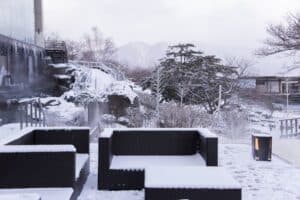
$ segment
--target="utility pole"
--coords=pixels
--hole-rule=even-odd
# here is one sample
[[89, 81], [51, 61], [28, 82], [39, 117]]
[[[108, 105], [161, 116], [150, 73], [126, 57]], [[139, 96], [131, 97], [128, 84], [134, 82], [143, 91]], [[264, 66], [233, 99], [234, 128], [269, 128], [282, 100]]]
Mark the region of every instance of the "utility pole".
[[158, 67], [157, 71], [157, 75], [156, 90], [156, 106], [157, 118], [159, 122], [160, 114], [159, 106], [160, 100], [160, 89], [161, 85], [160, 87], [161, 82], [160, 73], [160, 67]]
[[287, 79], [286, 81], [286, 111], [288, 114], [289, 102], [289, 85], [288, 87], [289, 83]]
[[220, 111], [221, 106], [222, 94], [222, 85], [219, 85], [219, 96], [218, 103], [218, 107], [217, 111]]

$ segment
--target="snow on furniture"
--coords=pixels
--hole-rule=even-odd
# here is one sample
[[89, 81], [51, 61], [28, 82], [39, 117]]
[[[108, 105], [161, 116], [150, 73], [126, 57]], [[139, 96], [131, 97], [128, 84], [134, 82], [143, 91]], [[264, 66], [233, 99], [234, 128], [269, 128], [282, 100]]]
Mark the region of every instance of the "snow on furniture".
[[54, 152], [74, 152], [75, 154], [76, 150], [75, 147], [72, 145], [31, 145], [7, 145], [5, 146], [0, 146], [0, 153], [34, 153], [49, 152], [47, 153]]
[[67, 149], [71, 146], [67, 146], [62, 152], [60, 149], [56, 150], [57, 145], [51, 146], [50, 144], [46, 152], [45, 150], [39, 146], [30, 145], [29, 147], [23, 146], [2, 146], [0, 152], [0, 188], [5, 188], [46, 187], [72, 187], [75, 180], [75, 151], [71, 147], [69, 152]]
[[173, 166], [181, 165], [182, 166], [192, 165], [201, 166], [218, 166], [218, 140], [217, 136], [205, 130], [204, 134], [198, 129], [106, 129], [99, 138], [99, 154], [98, 177], [98, 190], [123, 190], [144, 189], [144, 172], [146, 167], [158, 164]]
[[[2, 196], [19, 197], [34, 197], [38, 196], [41, 198], [38, 200], [67, 200], [71, 199], [73, 191], [73, 189], [71, 188], [33, 188], [35, 189], [29, 188], [25, 188], [27, 189], [0, 189], [0, 199], [7, 200], [11, 200], [9, 199], [1, 198]], [[34, 199], [29, 199], [16, 198], [12, 200], [36, 200]]]
[[30, 129], [18, 138], [8, 141], [6, 145], [0, 146], [0, 188], [6, 189], [19, 188], [73, 188], [70, 199], [76, 199], [80, 193], [89, 173], [89, 128], [69, 128], [35, 128]]
[[204, 188], [211, 189], [239, 189], [240, 185], [230, 176], [224, 168], [218, 167], [201, 167], [189, 166], [181, 167], [174, 166], [176, 167], [155, 166], [157, 167], [147, 167], [145, 175], [145, 188], [176, 188], [180, 187], [194, 189]]
[[150, 167], [146, 168], [145, 177], [145, 200], [156, 200], [161, 199], [165, 200], [184, 199], [201, 199], [218, 200], [223, 199], [238, 200], [242, 200], [242, 192], [241, 187], [228, 173], [225, 169], [218, 167]]
[[195, 154], [196, 155], [175, 156], [113, 156], [110, 168], [113, 169], [119, 169], [138, 170], [142, 170], [150, 166], [171, 166], [169, 167], [178, 166], [205, 166], [206, 164], [204, 159], [200, 156]]
[[42, 200], [40, 196], [41, 195], [35, 194], [13, 194], [1, 195], [0, 193], [0, 199], [7, 200]]

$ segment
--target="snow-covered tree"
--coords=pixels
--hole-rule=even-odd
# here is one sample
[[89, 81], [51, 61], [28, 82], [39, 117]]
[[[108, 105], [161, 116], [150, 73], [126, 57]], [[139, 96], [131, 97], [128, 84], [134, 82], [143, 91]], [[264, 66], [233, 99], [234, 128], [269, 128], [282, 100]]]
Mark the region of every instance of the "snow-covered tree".
[[86, 34], [84, 37], [83, 45], [82, 57], [81, 59], [85, 61], [104, 62], [112, 60], [113, 54], [115, 53], [116, 49], [116, 48], [113, 42], [110, 38], [105, 38], [102, 33], [101, 33], [97, 27], [93, 27], [91, 33]]
[[299, 13], [297, 14], [291, 14], [287, 17], [286, 22], [285, 24], [272, 24], [267, 27], [267, 32], [269, 36], [264, 42], [265, 46], [259, 49], [258, 48], [257, 54], [260, 55], [264, 56], [268, 56], [280, 53], [286, 53], [289, 55], [294, 55], [300, 52], [300, 15]]
[[[110, 64], [115, 65], [119, 64], [114, 60], [113, 56], [117, 49], [112, 39], [108, 37], [105, 37], [97, 27], [93, 27], [90, 32], [84, 35], [82, 39], [78, 40], [66, 40], [66, 44], [68, 53], [69, 60], [77, 60], [95, 62], [102, 62], [107, 65]], [[45, 37], [45, 43], [51, 46], [51, 44], [55, 44], [64, 40], [59, 34], [55, 33], [51, 33]]]
[[[162, 81], [161, 88], [161, 93], [163, 100], [168, 101], [174, 100], [180, 102], [183, 104], [202, 104], [210, 114], [217, 110], [219, 99], [219, 89], [221, 84], [223, 90], [223, 95], [229, 96], [233, 92], [232, 83], [237, 77], [237, 72], [236, 68], [222, 65], [220, 59], [213, 56], [206, 56], [200, 51], [194, 51], [195, 46], [191, 44], [180, 44], [175, 46], [171, 46], [167, 52], [166, 57], [162, 59], [159, 67]], [[151, 77], [147, 78], [143, 85], [146, 88], [150, 88], [156, 93], [156, 84], [155, 77], [157, 73], [154, 71]]]

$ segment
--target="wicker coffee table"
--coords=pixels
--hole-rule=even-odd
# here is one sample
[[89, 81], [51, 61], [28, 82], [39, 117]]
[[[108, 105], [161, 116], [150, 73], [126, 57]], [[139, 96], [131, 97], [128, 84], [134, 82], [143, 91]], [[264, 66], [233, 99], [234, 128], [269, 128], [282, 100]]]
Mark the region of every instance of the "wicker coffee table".
[[242, 200], [242, 191], [241, 187], [228, 173], [225, 169], [218, 167], [150, 167], [145, 170], [145, 200], [167, 200], [182, 199], [197, 200], [201, 199], [206, 200], [218, 200], [223, 199], [238, 200]]

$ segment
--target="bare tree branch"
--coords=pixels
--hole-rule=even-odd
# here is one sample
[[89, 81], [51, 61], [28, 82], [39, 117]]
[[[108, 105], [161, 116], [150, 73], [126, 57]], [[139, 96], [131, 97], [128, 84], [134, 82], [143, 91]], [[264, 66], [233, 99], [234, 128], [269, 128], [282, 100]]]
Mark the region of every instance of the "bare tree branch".
[[299, 52], [300, 48], [300, 14], [289, 14], [287, 18], [286, 19], [286, 24], [278, 24], [276, 25], [272, 24], [267, 27], [267, 33], [269, 34], [269, 38], [267, 38], [264, 42], [265, 46], [261, 48], [256, 51], [256, 54], [262, 56], [268, 56], [280, 53], [284, 53], [288, 55], [294, 55]]

